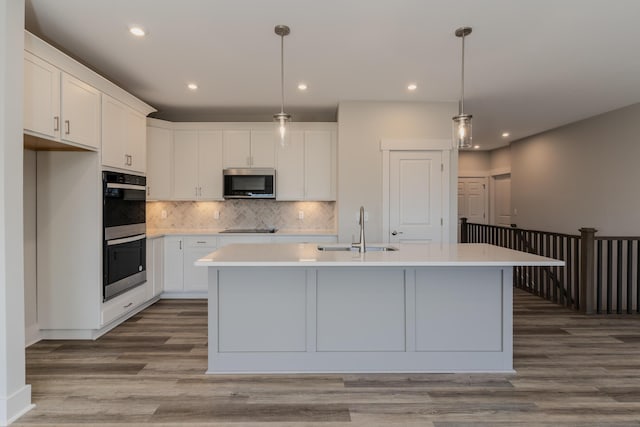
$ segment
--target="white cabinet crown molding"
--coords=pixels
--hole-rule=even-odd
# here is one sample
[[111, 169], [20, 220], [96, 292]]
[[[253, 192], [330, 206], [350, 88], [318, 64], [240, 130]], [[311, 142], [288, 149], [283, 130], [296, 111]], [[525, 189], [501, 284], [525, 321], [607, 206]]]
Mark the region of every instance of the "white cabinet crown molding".
[[102, 92], [119, 100], [145, 116], [157, 110], [126, 91], [69, 56], [55, 48], [31, 33], [25, 30], [24, 33], [24, 42], [25, 50], [50, 63], [65, 72], [75, 77], [92, 86]]

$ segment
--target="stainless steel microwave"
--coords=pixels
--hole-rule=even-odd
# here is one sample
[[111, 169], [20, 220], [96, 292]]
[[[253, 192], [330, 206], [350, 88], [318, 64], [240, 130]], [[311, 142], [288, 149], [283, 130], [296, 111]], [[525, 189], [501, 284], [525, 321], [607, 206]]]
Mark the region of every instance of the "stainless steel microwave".
[[276, 173], [275, 169], [269, 168], [233, 168], [233, 169], [223, 169], [223, 183], [224, 193], [224, 199], [245, 198], [275, 199], [276, 195]]

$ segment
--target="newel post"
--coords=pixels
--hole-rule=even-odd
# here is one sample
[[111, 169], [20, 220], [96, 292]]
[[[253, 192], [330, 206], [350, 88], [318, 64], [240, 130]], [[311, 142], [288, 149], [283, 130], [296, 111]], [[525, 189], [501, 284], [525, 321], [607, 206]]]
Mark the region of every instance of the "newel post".
[[468, 234], [467, 223], [468, 219], [466, 217], [462, 217], [461, 220], [461, 229], [460, 242], [463, 243], [468, 243]]
[[593, 314], [595, 309], [594, 304], [595, 289], [594, 280], [594, 264], [595, 242], [595, 233], [598, 231], [594, 228], [580, 228], [581, 237], [581, 250], [580, 269], [579, 298], [580, 312], [587, 314]]

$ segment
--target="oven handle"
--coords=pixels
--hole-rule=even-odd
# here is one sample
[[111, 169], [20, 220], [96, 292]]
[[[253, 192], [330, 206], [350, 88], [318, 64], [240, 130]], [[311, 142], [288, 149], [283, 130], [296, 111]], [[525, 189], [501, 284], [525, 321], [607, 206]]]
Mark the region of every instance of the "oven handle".
[[117, 239], [107, 241], [107, 246], [111, 246], [114, 245], [127, 243], [136, 241], [141, 240], [146, 238], [146, 234], [141, 234], [139, 235]]
[[146, 191], [146, 187], [144, 186], [129, 184], [111, 183], [107, 183], [107, 188], [124, 189]]

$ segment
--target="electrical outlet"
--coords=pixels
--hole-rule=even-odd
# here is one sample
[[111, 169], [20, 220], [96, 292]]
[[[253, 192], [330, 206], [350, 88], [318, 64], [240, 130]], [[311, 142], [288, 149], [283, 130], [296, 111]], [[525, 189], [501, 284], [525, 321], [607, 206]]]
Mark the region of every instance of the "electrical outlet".
[[167, 217], [167, 212], [166, 210], [162, 210], [161, 213], [161, 217], [162, 219], [166, 219]]
[[298, 213], [298, 218], [299, 220], [303, 220], [304, 218], [304, 212], [303, 210], [299, 210]]
[[215, 220], [218, 220], [220, 217], [220, 212], [218, 211], [214, 211], [214, 212], [213, 216]]

